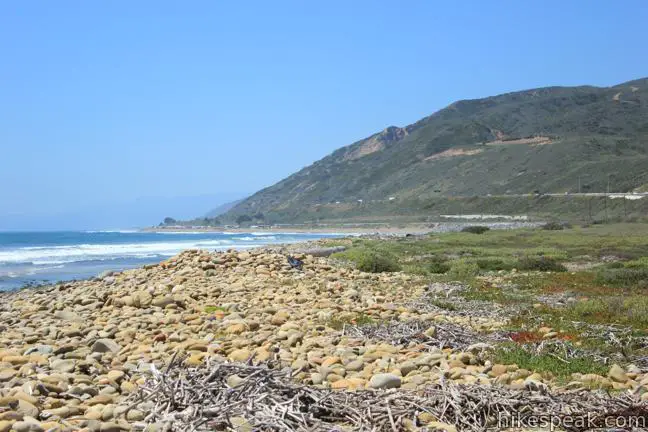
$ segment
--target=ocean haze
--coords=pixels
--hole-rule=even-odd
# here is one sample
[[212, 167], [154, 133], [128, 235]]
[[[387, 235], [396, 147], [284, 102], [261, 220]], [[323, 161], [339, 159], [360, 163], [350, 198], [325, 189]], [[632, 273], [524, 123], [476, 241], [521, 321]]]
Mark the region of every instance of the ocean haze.
[[194, 196], [166, 197], [143, 197], [135, 200], [107, 203], [96, 203], [88, 205], [78, 204], [69, 210], [50, 211], [46, 209], [27, 211], [22, 211], [18, 208], [0, 208], [0, 231], [66, 230], [119, 229], [139, 228], [157, 225], [166, 217], [172, 217], [178, 219], [189, 219], [205, 215], [222, 205], [246, 196], [246, 193], [222, 193]]

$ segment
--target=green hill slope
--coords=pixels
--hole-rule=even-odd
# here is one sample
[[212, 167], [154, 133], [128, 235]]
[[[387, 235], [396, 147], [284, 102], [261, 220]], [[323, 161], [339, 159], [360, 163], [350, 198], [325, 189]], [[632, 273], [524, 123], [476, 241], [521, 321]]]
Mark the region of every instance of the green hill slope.
[[269, 220], [291, 222], [312, 218], [323, 205], [343, 216], [350, 206], [358, 203], [395, 202], [407, 212], [407, 203], [413, 200], [420, 202], [445, 196], [477, 196], [530, 193], [536, 191], [551, 193], [578, 192], [579, 184], [582, 191], [605, 191], [609, 179], [614, 191], [630, 191], [648, 183], [648, 176], [642, 176], [648, 169], [648, 77], [612, 87], [551, 87], [504, 94], [483, 99], [459, 101], [407, 127], [390, 127], [365, 139], [340, 149], [272, 186], [258, 192], [236, 205], [226, 216], [233, 219], [241, 215], [263, 214]]

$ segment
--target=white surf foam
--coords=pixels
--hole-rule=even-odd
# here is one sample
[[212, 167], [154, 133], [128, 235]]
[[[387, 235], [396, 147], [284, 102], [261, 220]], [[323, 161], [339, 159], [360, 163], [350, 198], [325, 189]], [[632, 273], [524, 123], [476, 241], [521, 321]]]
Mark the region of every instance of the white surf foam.
[[8, 266], [14, 271], [16, 265], [34, 267], [41, 269], [47, 266], [59, 266], [77, 262], [94, 261], [106, 261], [126, 259], [162, 259], [173, 256], [187, 249], [225, 250], [230, 248], [239, 249], [249, 249], [279, 242], [292, 242], [308, 239], [309, 235], [304, 233], [286, 234], [255, 232], [237, 233], [230, 238], [193, 238], [174, 241], [169, 239], [157, 241], [138, 243], [97, 244], [91, 243], [69, 245], [31, 246], [8, 249], [0, 247], [0, 267]]
[[212, 240], [203, 239], [194, 241], [140, 243], [108, 244], [84, 244], [60, 246], [42, 246], [26, 247], [10, 250], [0, 250], [0, 263], [32, 263], [36, 265], [49, 265], [91, 260], [105, 260], [123, 258], [150, 258], [158, 256], [172, 256], [186, 249], [212, 249], [232, 247], [235, 241], [226, 239]]
[[91, 233], [89, 234], [96, 233], [137, 233], [140, 231], [131, 229], [132, 230], [88, 230], [83, 232], [87, 233]]
[[152, 232], [156, 234], [181, 235], [193, 235], [218, 234], [222, 234], [217, 232], [199, 231], [172, 231], [162, 230], [160, 231], [154, 231]]

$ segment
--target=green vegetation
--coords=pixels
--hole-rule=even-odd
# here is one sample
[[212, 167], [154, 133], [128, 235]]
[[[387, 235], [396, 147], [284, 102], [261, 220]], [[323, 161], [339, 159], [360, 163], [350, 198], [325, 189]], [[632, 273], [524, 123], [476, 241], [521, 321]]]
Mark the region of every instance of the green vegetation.
[[638, 330], [648, 329], [648, 299], [643, 295], [635, 295], [631, 296], [604, 296], [581, 300], [562, 308], [542, 308], [538, 312], [547, 314], [547, 322], [555, 323], [561, 320], [592, 323], [597, 324], [618, 324], [628, 326]]
[[448, 278], [452, 280], [463, 281], [471, 279], [479, 274], [479, 266], [474, 262], [467, 260], [458, 260], [453, 262], [449, 272], [448, 273]]
[[576, 193], [607, 192], [623, 192], [646, 189], [645, 168], [648, 162], [648, 105], [642, 102], [648, 98], [648, 78], [605, 88], [585, 87], [555, 87], [516, 92], [482, 99], [459, 101], [404, 128], [392, 127], [336, 151], [326, 157], [240, 202], [224, 216], [227, 221], [235, 221], [241, 214], [250, 217], [260, 211], [271, 221], [287, 223], [315, 221], [354, 220], [375, 221], [376, 217], [421, 221], [438, 218], [440, 214], [526, 214], [548, 219], [560, 215], [562, 220], [594, 222], [645, 216], [648, 200], [607, 199], [601, 197], [569, 195]]
[[487, 282], [477, 282], [475, 280], [463, 294], [466, 299], [492, 302], [504, 305], [523, 305], [528, 308], [533, 302], [533, 296], [528, 292], [511, 289], [502, 289]]
[[430, 299], [429, 303], [441, 309], [447, 310], [450, 311], [456, 311], [457, 307], [452, 303], [447, 301], [445, 301], [438, 299]]
[[160, 227], [169, 226], [196, 227], [204, 227], [219, 226], [223, 223], [219, 218], [215, 217], [209, 217], [197, 218], [190, 220], [177, 220], [170, 217], [166, 217], [159, 225]]
[[[473, 313], [462, 309], [475, 301], [498, 304], [508, 321], [505, 328], [513, 343], [498, 344], [491, 358], [493, 362], [508, 364], [516, 363], [519, 367], [541, 373], [550, 372], [560, 380], [569, 381], [572, 373], [593, 373], [605, 375], [609, 366], [596, 360], [606, 357], [624, 365], [648, 355], [643, 337], [648, 336], [648, 224], [596, 224], [589, 226], [557, 230], [540, 228], [509, 231], [492, 230], [479, 235], [461, 232], [385, 240], [355, 239], [347, 243], [348, 249], [337, 257], [343, 259], [358, 259], [371, 251], [396, 263], [406, 272], [419, 275], [431, 282], [459, 281], [465, 286], [448, 297], [427, 299], [430, 303], [450, 313]], [[554, 332], [549, 338], [544, 338], [548, 331]], [[542, 326], [551, 329], [539, 331]]]
[[557, 222], [549, 222], [543, 225], [542, 224], [542, 229], [547, 230], [562, 230], [566, 228], [565, 224], [564, 224]]
[[627, 268], [638, 269], [648, 269], [648, 257], [640, 257], [640, 258], [628, 261], [624, 263], [622, 263], [618, 262], [614, 264], [623, 264], [623, 267]]
[[332, 328], [336, 330], [342, 330], [345, 325], [355, 325], [359, 326], [375, 324], [375, 320], [371, 317], [363, 313], [358, 313], [352, 316], [335, 316], [330, 318], [327, 322], [327, 326]]
[[485, 271], [492, 271], [511, 270], [517, 267], [517, 262], [512, 259], [504, 259], [489, 257], [484, 258], [476, 258], [474, 261], [478, 266], [480, 270]]
[[606, 269], [598, 273], [597, 282], [604, 284], [620, 287], [640, 286], [648, 289], [648, 268], [621, 268], [619, 269]]
[[447, 260], [440, 256], [435, 256], [425, 261], [425, 265], [424, 267], [427, 273], [434, 274], [442, 274], [446, 273], [450, 270], [451, 266], [449, 265]]
[[539, 256], [525, 256], [519, 260], [518, 269], [522, 270], [541, 271], [545, 271], [562, 272], [567, 271], [566, 267], [558, 262], [554, 259], [549, 257]]
[[227, 312], [227, 309], [220, 306], [217, 306], [209, 305], [204, 307], [204, 311], [207, 313], [213, 313], [217, 311]]
[[561, 359], [551, 353], [539, 353], [533, 352], [529, 349], [519, 345], [511, 343], [500, 346], [494, 353], [492, 359], [493, 363], [508, 364], [517, 364], [519, 368], [540, 373], [551, 373], [559, 379], [569, 380], [572, 373], [579, 373], [583, 374], [592, 373], [603, 375], [607, 373], [608, 367], [589, 358], [584, 356], [571, 359], [567, 361]]
[[[335, 258], [357, 262], [365, 255], [376, 255], [386, 257], [402, 266], [403, 270], [411, 273], [432, 275], [447, 273], [454, 266], [465, 267], [469, 264], [475, 264], [479, 269], [479, 274], [492, 271], [508, 271], [514, 269], [528, 271], [564, 271], [563, 263], [580, 260], [597, 261], [602, 258], [613, 257], [624, 260], [624, 264], [619, 264], [623, 270], [637, 270], [633, 277], [640, 281], [643, 276], [642, 270], [648, 261], [644, 257], [648, 256], [648, 224], [615, 224], [611, 225], [595, 225], [558, 231], [537, 229], [501, 230], [492, 230], [478, 236], [461, 232], [433, 234], [426, 237], [400, 238], [388, 241], [365, 239], [354, 239], [348, 250], [334, 255]], [[470, 272], [474, 272], [474, 266], [470, 265]]]
[[338, 253], [333, 256], [335, 258], [346, 260], [355, 264], [356, 268], [362, 271], [371, 273], [392, 272], [401, 271], [401, 266], [393, 255], [387, 252], [374, 250], [361, 247]]

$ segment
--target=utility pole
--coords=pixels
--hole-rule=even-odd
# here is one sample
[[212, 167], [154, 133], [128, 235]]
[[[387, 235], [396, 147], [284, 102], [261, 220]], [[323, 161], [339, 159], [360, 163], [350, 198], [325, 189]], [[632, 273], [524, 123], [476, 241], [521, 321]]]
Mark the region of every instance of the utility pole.
[[608, 210], [608, 202], [610, 191], [610, 180], [611, 174], [606, 175], [608, 179], [607, 184], [607, 192], [605, 196], [605, 207], [606, 223], [610, 222], [609, 221]]
[[608, 174], [607, 177], [608, 181], [607, 182], [607, 195], [611, 194], [610, 193], [610, 178], [611, 174]]
[[581, 191], [581, 175], [579, 175], [578, 178], [578, 192], [580, 195]]

